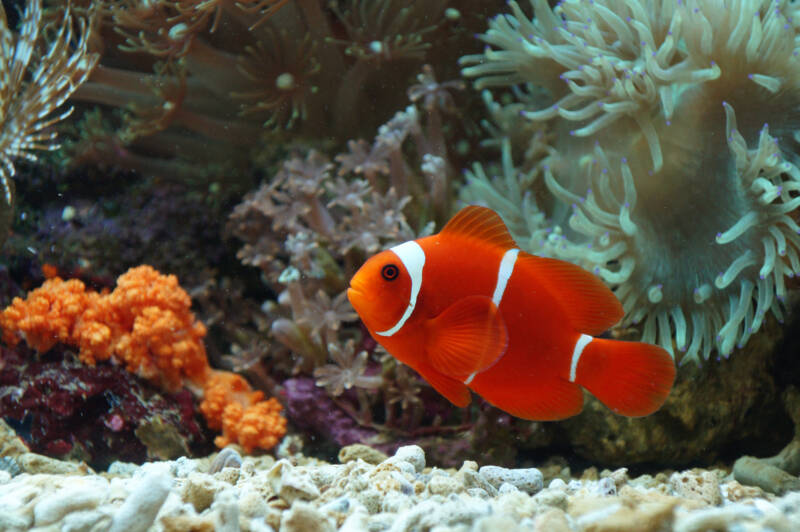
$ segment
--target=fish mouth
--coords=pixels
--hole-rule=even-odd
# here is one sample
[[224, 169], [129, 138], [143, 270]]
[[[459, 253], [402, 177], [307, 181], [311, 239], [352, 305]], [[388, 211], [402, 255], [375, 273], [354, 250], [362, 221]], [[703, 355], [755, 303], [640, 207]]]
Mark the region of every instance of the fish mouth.
[[358, 313], [358, 303], [364, 300], [365, 295], [362, 291], [355, 287], [352, 286], [347, 289], [347, 297], [351, 304], [356, 310]]

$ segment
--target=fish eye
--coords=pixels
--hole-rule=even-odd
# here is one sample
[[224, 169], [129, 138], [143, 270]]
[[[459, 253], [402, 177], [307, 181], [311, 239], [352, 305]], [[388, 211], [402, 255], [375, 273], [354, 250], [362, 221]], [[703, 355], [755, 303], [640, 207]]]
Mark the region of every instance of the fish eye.
[[396, 279], [399, 275], [399, 271], [398, 267], [394, 264], [390, 264], [384, 265], [381, 271], [382, 278], [388, 281], [392, 281]]

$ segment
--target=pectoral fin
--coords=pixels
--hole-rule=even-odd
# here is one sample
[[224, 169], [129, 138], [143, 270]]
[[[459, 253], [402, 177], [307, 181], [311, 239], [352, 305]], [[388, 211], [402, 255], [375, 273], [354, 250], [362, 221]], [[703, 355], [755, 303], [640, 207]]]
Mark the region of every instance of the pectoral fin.
[[504, 354], [508, 343], [508, 333], [503, 319], [497, 307], [489, 297], [481, 296], [470, 296], [460, 300], [449, 307], [437, 317], [428, 321], [425, 325], [425, 346], [428, 363], [437, 371], [460, 382], [474, 374], [488, 369]]

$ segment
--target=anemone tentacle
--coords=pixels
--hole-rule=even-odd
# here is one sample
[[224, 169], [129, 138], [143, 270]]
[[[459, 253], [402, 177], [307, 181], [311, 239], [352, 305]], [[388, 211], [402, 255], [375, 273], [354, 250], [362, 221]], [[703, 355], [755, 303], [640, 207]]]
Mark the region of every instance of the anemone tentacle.
[[[490, 179], [479, 166], [471, 174], [463, 198], [488, 203], [512, 223], [516, 237], [530, 252], [570, 260], [595, 272], [614, 289], [626, 312], [623, 324], [640, 326], [643, 339], [683, 353], [682, 361], [707, 359], [713, 350], [726, 357], [760, 328], [769, 312], [782, 320], [787, 293], [786, 278], [800, 274], [800, 227], [795, 219], [800, 203], [800, 6], [786, 0], [674, 0], [633, 2], [621, 0], [564, 0], [551, 9], [545, 0], [531, 0], [535, 17], [530, 17], [512, 0], [509, 13], [493, 18], [481, 39], [488, 45], [485, 53], [463, 57], [464, 75], [474, 77], [477, 88], [508, 87], [520, 99], [506, 107], [537, 127], [536, 147], [520, 145], [518, 121], [499, 123], [490, 130], [493, 145], [504, 146], [503, 178]], [[520, 165], [531, 172], [521, 174], [511, 163], [508, 145], [513, 141], [515, 150], [526, 154]], [[542, 177], [515, 184], [510, 181], [524, 174]], [[502, 114], [490, 96], [484, 98], [495, 116]]]

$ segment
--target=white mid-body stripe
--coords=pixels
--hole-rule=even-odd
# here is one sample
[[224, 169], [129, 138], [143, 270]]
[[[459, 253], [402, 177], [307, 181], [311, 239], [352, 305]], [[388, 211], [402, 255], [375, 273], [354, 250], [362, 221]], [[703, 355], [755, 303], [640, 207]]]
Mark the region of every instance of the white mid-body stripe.
[[399, 258], [409, 275], [411, 282], [411, 288], [408, 306], [399, 321], [391, 328], [385, 331], [376, 332], [383, 336], [391, 336], [401, 329], [405, 323], [412, 314], [414, 310], [423, 279], [423, 269], [425, 262], [425, 252], [417, 242], [413, 241], [409, 241], [390, 248]]
[[496, 286], [492, 298], [495, 305], [499, 307], [501, 301], [508, 282], [513, 272], [516, 261], [520, 250], [515, 248], [516, 249], [509, 249], [503, 256], [498, 270]]
[[581, 356], [586, 346], [592, 341], [593, 337], [585, 334], [581, 334], [574, 347], [572, 356], [569, 380], [571, 382], [575, 382], [577, 367]]
[[[498, 269], [496, 285], [492, 296], [492, 300], [495, 306], [499, 307], [501, 301], [508, 283], [512, 275], [520, 249], [513, 248], [506, 251], [502, 258]], [[479, 372], [477, 371], [469, 375], [462, 383], [468, 386]]]

